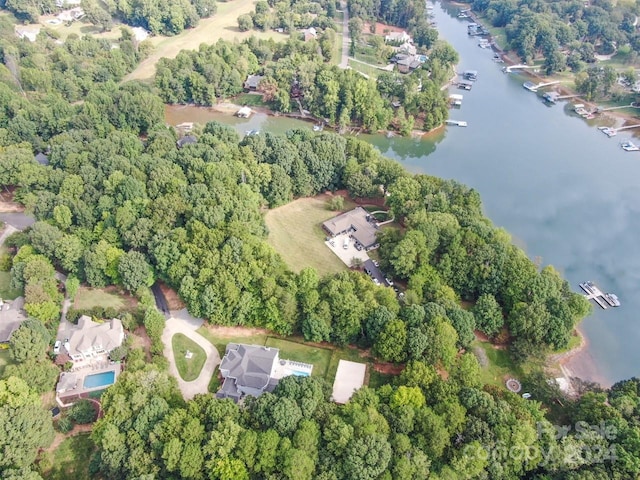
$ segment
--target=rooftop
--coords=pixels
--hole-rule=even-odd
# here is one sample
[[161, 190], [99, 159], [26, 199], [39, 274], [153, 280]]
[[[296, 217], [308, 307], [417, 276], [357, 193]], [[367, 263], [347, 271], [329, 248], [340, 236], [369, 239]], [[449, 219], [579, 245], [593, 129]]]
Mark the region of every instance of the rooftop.
[[376, 235], [378, 231], [377, 225], [375, 221], [368, 212], [361, 207], [357, 207], [350, 211], [346, 212], [323, 223], [323, 228], [333, 236], [334, 236], [352, 229], [355, 231], [351, 234], [360, 244], [366, 248], [371, 246], [377, 243]]
[[108, 352], [120, 346], [124, 338], [124, 332], [122, 324], [119, 319], [113, 319], [109, 322], [99, 323], [94, 322], [89, 316], [84, 315], [79, 318], [77, 327], [73, 330], [65, 347], [70, 355], [78, 355], [88, 351], [99, 349]]
[[24, 297], [17, 297], [14, 301], [4, 301], [0, 306], [0, 342], [8, 342], [12, 334], [22, 323], [26, 318], [26, 317], [23, 311], [24, 301]]

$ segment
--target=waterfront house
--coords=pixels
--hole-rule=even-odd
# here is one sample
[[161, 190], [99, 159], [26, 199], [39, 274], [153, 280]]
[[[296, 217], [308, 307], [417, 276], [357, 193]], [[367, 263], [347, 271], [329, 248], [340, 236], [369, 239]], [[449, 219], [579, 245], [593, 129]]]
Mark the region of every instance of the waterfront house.
[[361, 206], [344, 213], [327, 221], [322, 224], [324, 230], [333, 237], [344, 234], [349, 234], [360, 246], [366, 250], [370, 250], [378, 247], [377, 234], [378, 230], [377, 223], [373, 217], [365, 210]]
[[317, 39], [317, 31], [313, 26], [302, 31], [304, 41], [306, 42]]
[[236, 117], [237, 116], [241, 118], [247, 118], [253, 113], [250, 107], [246, 106], [241, 107], [236, 113]]
[[181, 148], [187, 145], [193, 145], [197, 143], [197, 139], [195, 136], [191, 135], [186, 135], [179, 139], [176, 143], [178, 148]]
[[247, 78], [244, 83], [244, 89], [248, 91], [257, 91], [261, 82], [264, 78], [264, 76], [260, 75], [248, 75]]
[[124, 338], [124, 330], [120, 319], [113, 319], [107, 322], [101, 323], [94, 322], [89, 316], [84, 315], [78, 320], [78, 324], [73, 330], [64, 346], [73, 361], [77, 361], [88, 360], [102, 354], [106, 354], [112, 350], [122, 345]]

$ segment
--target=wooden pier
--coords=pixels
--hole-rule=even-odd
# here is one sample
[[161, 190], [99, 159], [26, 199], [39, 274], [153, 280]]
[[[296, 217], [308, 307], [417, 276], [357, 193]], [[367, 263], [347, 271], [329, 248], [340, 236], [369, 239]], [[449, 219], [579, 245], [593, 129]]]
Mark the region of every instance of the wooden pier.
[[606, 309], [610, 306], [611, 307], [617, 307], [621, 305], [616, 295], [607, 293], [603, 293], [597, 286], [590, 281], [579, 284], [580, 288], [585, 292], [585, 297], [589, 300], [594, 300], [602, 309]]

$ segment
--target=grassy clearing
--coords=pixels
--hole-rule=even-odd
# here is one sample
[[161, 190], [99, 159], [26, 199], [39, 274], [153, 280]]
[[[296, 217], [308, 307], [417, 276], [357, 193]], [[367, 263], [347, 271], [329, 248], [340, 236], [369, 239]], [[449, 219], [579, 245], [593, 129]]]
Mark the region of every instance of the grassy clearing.
[[266, 346], [273, 347], [280, 349], [279, 358], [305, 363], [313, 364], [312, 375], [326, 377], [327, 372], [332, 356], [332, 351], [328, 349], [315, 346], [298, 343], [273, 337], [269, 337], [266, 342]]
[[[327, 196], [322, 195], [317, 197], [299, 199], [281, 207], [269, 211], [265, 217], [266, 224], [269, 229], [268, 243], [273, 246], [293, 271], [298, 272], [307, 267], [314, 267], [320, 275], [332, 274], [342, 271], [348, 267], [324, 244], [325, 234], [321, 226], [323, 222], [335, 216], [338, 212], [333, 212], [326, 209]], [[344, 211], [353, 207], [345, 201]]]
[[[200, 346], [183, 334], [177, 333], [172, 338], [172, 346], [177, 368], [179, 373], [183, 380], [188, 381], [195, 380], [199, 375], [206, 360], [206, 353]], [[192, 352], [193, 356], [189, 359], [185, 358], [187, 351]]]
[[218, 336], [213, 333], [206, 324], [205, 324], [196, 331], [215, 346], [219, 353], [220, 357], [224, 356], [226, 349], [227, 343], [241, 343], [257, 345], [265, 345], [268, 335], [264, 334], [251, 334], [232, 336]]
[[21, 295], [23, 293], [18, 289], [14, 289], [10, 288], [11, 275], [10, 272], [0, 272], [0, 298], [5, 299], [12, 300]]
[[370, 78], [375, 79], [384, 71], [376, 68], [364, 63], [362, 63], [352, 58], [349, 58], [348, 63], [349, 63], [349, 67], [355, 70], [368, 76]]
[[509, 356], [508, 351], [494, 348], [490, 343], [486, 342], [475, 341], [471, 344], [473, 348], [481, 348], [485, 353], [489, 364], [481, 367], [481, 380], [483, 384], [489, 384], [503, 387], [505, 379], [511, 377], [517, 378], [518, 369]]
[[172, 37], [157, 36], [150, 39], [155, 48], [152, 54], [137, 67], [132, 73], [127, 76], [126, 80], [150, 80], [155, 73], [155, 65], [160, 58], [173, 58], [182, 50], [188, 50], [197, 49], [201, 43], [211, 44], [222, 38], [229, 41], [240, 41], [250, 37], [265, 38], [286, 39], [288, 35], [270, 30], [266, 32], [251, 30], [247, 32], [240, 32], [237, 23], [237, 19], [240, 15], [248, 13], [254, 9], [255, 0], [234, 0], [225, 2], [218, 2], [217, 7], [217, 13], [209, 18], [201, 19], [197, 27], [184, 31], [180, 34]]
[[11, 354], [9, 349], [0, 349], [0, 376], [1, 378], [4, 373], [4, 369], [5, 371], [6, 366], [15, 364], [16, 362], [12, 359]]
[[388, 384], [392, 383], [396, 376], [392, 374], [386, 374], [379, 372], [372, 368], [370, 368], [369, 371], [370, 372], [368, 386], [371, 388], [377, 388], [382, 386]]
[[244, 105], [258, 107], [264, 107], [268, 105], [263, 101], [263, 97], [259, 94], [244, 93], [234, 97], [233, 102], [237, 105]]
[[51, 480], [91, 480], [92, 476], [89, 473], [89, 465], [91, 456], [96, 448], [94, 443], [91, 439], [89, 434], [79, 434], [65, 440], [52, 452], [45, 453], [40, 460], [39, 465], [44, 478]]
[[332, 52], [332, 63], [337, 64], [341, 63], [342, 47], [343, 41], [342, 37], [343, 29], [343, 12], [336, 12], [335, 23], [335, 29], [336, 31], [335, 40]]
[[84, 310], [99, 306], [105, 308], [111, 307], [119, 310], [125, 306], [125, 302], [122, 297], [116, 294], [108, 292], [102, 289], [97, 289], [84, 287], [80, 287], [75, 297], [74, 308], [78, 310]]

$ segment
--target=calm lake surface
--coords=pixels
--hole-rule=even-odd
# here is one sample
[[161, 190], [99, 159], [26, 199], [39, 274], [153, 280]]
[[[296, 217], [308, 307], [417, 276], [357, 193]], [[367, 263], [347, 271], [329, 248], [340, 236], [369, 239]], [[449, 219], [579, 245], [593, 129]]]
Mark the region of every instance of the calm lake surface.
[[[486, 215], [497, 225], [506, 228], [531, 258], [557, 267], [577, 292], [579, 282], [592, 279], [604, 291], [616, 293], [622, 302], [622, 307], [603, 311], [598, 307], [580, 325], [589, 342], [589, 349], [568, 366], [575, 374], [607, 384], [640, 374], [640, 329], [637, 323], [640, 299], [636, 294], [640, 279], [640, 251], [637, 245], [640, 233], [640, 152], [624, 152], [619, 146], [620, 142], [631, 138], [630, 132], [621, 132], [617, 137], [609, 138], [570, 112], [570, 106], [564, 103], [549, 107], [536, 95], [522, 88], [523, 78], [513, 74], [502, 74], [501, 65], [492, 62], [493, 51], [478, 48], [477, 39], [466, 34], [467, 20], [456, 19], [457, 8], [437, 3], [433, 9], [439, 32], [460, 54], [459, 72], [471, 68], [480, 72], [472, 91], [454, 90], [464, 95], [462, 108], [451, 112], [451, 118], [468, 122], [468, 128], [449, 127], [420, 140], [374, 136], [361, 136], [377, 146], [384, 154], [398, 160], [410, 171], [455, 179], [480, 191]], [[205, 122], [215, 120], [234, 125], [241, 133], [254, 129], [279, 133], [295, 126], [310, 128], [310, 123], [258, 114], [245, 121], [228, 115], [192, 107], [168, 107], [167, 120], [171, 125], [187, 121]]]

